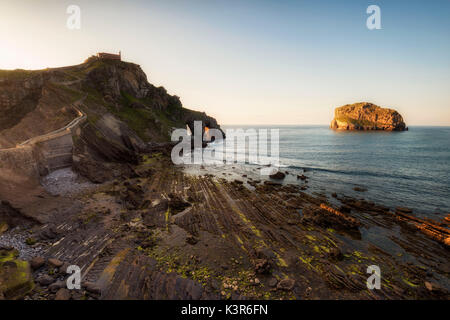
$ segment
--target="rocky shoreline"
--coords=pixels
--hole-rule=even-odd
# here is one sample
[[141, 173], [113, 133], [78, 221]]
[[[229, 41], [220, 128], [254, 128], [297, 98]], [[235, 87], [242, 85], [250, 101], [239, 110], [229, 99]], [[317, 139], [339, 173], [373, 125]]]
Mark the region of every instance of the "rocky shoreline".
[[[298, 184], [280, 184], [283, 178], [262, 180], [251, 176], [227, 178], [220, 174], [190, 174], [172, 164], [169, 158], [159, 151], [141, 157], [138, 165], [127, 166], [117, 178], [77, 193], [55, 197], [61, 209], [49, 214], [39, 223], [29, 220], [30, 228], [13, 228], [4, 232], [0, 239], [16, 239], [12, 242], [0, 241], [0, 270], [18, 266], [28, 276], [0, 285], [1, 297], [9, 299], [297, 299], [448, 299], [450, 287], [448, 262], [450, 258], [449, 247], [445, 241], [450, 221], [418, 221], [407, 208], [390, 209], [366, 200], [353, 198], [338, 194], [309, 194], [304, 192], [307, 187], [308, 174], [298, 176]], [[68, 265], [78, 265], [82, 271], [82, 289], [66, 290], [64, 282], [67, 276], [64, 271]], [[382, 271], [381, 290], [370, 290], [366, 288], [367, 268], [371, 265], [378, 265]], [[18, 215], [24, 208], [8, 208], [9, 216]], [[1, 213], [7, 214], [3, 205]], [[6, 275], [0, 272], [0, 279]]]

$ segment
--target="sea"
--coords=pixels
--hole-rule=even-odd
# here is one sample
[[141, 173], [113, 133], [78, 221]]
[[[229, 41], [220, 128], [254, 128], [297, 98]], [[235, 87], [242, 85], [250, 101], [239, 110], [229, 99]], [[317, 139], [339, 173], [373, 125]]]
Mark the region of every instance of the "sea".
[[[279, 152], [277, 165], [279, 170], [288, 173], [283, 182], [305, 185], [304, 181], [297, 179], [297, 175], [304, 175], [308, 177], [308, 192], [329, 196], [333, 193], [363, 199], [393, 208], [398, 207], [410, 207], [416, 216], [440, 219], [450, 213], [450, 127], [427, 127], [413, 126], [403, 132], [365, 131], [335, 131], [326, 126], [240, 126], [222, 126], [225, 132], [241, 129], [250, 136], [257, 135], [262, 140], [265, 136], [260, 134], [266, 128], [270, 134], [271, 129], [277, 129], [279, 138], [277, 139]], [[264, 161], [258, 145], [247, 143], [243, 146], [234, 146], [226, 140], [211, 142], [204, 151], [205, 157], [213, 155], [215, 159], [227, 159], [231, 155], [245, 157], [246, 162], [230, 163], [223, 165], [203, 165], [202, 169], [230, 179], [240, 179], [246, 175], [255, 178], [260, 172]], [[268, 150], [273, 145], [269, 141]]]

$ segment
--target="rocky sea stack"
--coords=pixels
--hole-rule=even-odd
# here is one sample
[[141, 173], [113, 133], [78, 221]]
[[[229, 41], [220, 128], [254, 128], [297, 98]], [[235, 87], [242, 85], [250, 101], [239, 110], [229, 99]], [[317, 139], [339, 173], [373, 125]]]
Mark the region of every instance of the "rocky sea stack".
[[365, 102], [356, 103], [342, 106], [335, 109], [335, 116], [331, 123], [331, 128], [341, 130], [374, 130], [397, 131], [401, 131], [408, 130], [401, 115], [393, 109], [383, 108], [371, 103]]

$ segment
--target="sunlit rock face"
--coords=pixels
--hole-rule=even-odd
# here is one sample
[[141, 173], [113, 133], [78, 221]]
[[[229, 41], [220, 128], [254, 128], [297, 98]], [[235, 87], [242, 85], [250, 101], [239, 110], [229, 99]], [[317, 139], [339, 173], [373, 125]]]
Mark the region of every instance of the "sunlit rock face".
[[397, 131], [403, 131], [407, 129], [402, 117], [398, 112], [392, 109], [382, 108], [369, 102], [361, 102], [342, 106], [335, 109], [335, 116], [331, 123], [330, 128], [340, 130], [374, 130]]

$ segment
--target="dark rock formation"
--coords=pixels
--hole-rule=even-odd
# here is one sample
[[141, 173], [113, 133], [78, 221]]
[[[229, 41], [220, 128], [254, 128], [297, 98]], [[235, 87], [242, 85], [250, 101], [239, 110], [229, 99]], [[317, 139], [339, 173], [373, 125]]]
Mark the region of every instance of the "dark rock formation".
[[[194, 121], [202, 121], [202, 127], [221, 129], [215, 119], [202, 112], [195, 111], [184, 108], [178, 96], [168, 94], [165, 88], [154, 86], [147, 81], [147, 77], [139, 65], [117, 61], [101, 61], [93, 59], [89, 62], [96, 67], [87, 74], [83, 86], [87, 88], [93, 88], [100, 93], [103, 101], [118, 117], [128, 123], [132, 127], [145, 142], [158, 140], [167, 141], [173, 128], [184, 128], [188, 125], [192, 132]], [[143, 120], [147, 121], [146, 125], [139, 122]], [[134, 118], [139, 116], [141, 119]]]
[[187, 125], [191, 131], [192, 132], [194, 132], [194, 122], [197, 121], [201, 121], [202, 123], [202, 135], [204, 134], [205, 130], [206, 127], [211, 129], [219, 129], [224, 139], [226, 136], [222, 129], [220, 127], [215, 119], [207, 115], [206, 113], [202, 112], [195, 111], [183, 108], [183, 116], [182, 121], [187, 124]]
[[282, 290], [286, 290], [288, 291], [293, 289], [295, 284], [295, 280], [291, 279], [284, 279], [280, 281], [277, 286], [277, 289]]
[[332, 227], [343, 230], [349, 232], [359, 233], [358, 229], [361, 224], [360, 221], [346, 214], [345, 214], [323, 204], [321, 204], [319, 208], [309, 208], [304, 210], [302, 219], [306, 223], [310, 222], [316, 225], [327, 228], [328, 227]]
[[18, 226], [18, 225], [23, 226], [30, 226], [38, 222], [29, 217], [23, 214], [20, 210], [13, 207], [8, 201], [4, 201], [0, 200], [0, 227], [4, 224], [12, 228]]
[[280, 180], [284, 179], [286, 175], [283, 172], [279, 171], [278, 171], [275, 173], [268, 176], [272, 179], [279, 180]]
[[64, 126], [77, 116], [74, 110], [68, 107], [67, 101], [71, 99], [71, 95], [67, 90], [62, 90], [53, 83], [54, 78], [47, 72], [10, 71], [7, 78], [2, 78], [3, 71], [0, 69], [0, 148], [9, 148], [34, 136], [44, 134]]
[[30, 263], [31, 268], [34, 270], [36, 270], [43, 266], [45, 263], [45, 259], [42, 257], [38, 256], [31, 259], [29, 263]]
[[331, 123], [331, 129], [348, 130], [374, 130], [397, 131], [403, 131], [407, 129], [402, 117], [397, 111], [390, 109], [382, 108], [371, 103], [363, 102], [347, 105], [335, 109], [335, 116]]
[[28, 292], [33, 289], [34, 285], [33, 279], [29, 263], [18, 259], [19, 252], [14, 249], [8, 250], [4, 249], [0, 249], [0, 297], [12, 300], [21, 298]]
[[[57, 152], [63, 152], [69, 166], [73, 163], [75, 170], [92, 181], [100, 183], [117, 177], [114, 163], [125, 163], [136, 164], [138, 160], [138, 153], [152, 148], [155, 143], [169, 143], [174, 129], [188, 127], [193, 131], [195, 121], [201, 121], [203, 132], [207, 129], [221, 129], [216, 120], [202, 112], [193, 111], [183, 107], [178, 96], [168, 94], [165, 88], [152, 85], [147, 81], [147, 77], [139, 65], [120, 61], [99, 59], [92, 56], [82, 64], [74, 66], [34, 71], [17, 70], [13, 71], [0, 71], [0, 148], [12, 148], [26, 140], [51, 133], [62, 128], [82, 114], [85, 119], [70, 130], [73, 137], [73, 159], [69, 159], [71, 151], [54, 150]], [[48, 174], [48, 170], [38, 172], [42, 175]]]

